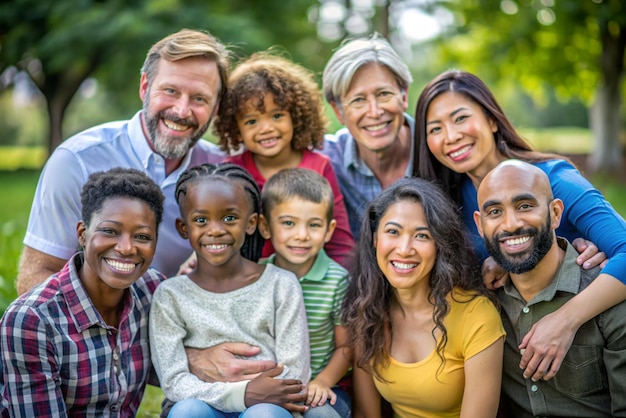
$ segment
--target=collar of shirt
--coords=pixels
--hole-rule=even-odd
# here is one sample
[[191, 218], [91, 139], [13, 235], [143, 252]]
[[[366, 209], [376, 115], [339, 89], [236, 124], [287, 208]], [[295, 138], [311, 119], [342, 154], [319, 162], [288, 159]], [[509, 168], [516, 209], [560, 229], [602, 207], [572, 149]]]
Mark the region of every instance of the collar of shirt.
[[[323, 248], [318, 254], [315, 261], [309, 271], [302, 277], [297, 279], [301, 282], [305, 280], [312, 281], [322, 281], [326, 276], [330, 263], [330, 257], [326, 253]], [[272, 254], [272, 255], [266, 258], [259, 261], [260, 264], [270, 264], [275, 265], [275, 260], [276, 254]]]
[[[573, 294], [577, 294], [579, 290], [581, 279], [581, 275], [580, 266], [575, 262], [578, 254], [572, 245], [568, 241], [563, 238], [557, 237], [558, 246], [565, 250], [564, 258], [560, 267], [551, 283], [547, 287], [542, 290], [530, 301], [525, 305], [530, 306], [534, 304], [553, 300], [557, 292], [565, 292]], [[504, 287], [504, 290], [507, 295], [524, 301], [510, 279]]]
[[[98, 325], [104, 328], [113, 328], [105, 323], [101, 316], [96, 310], [81, 281], [78, 272], [84, 262], [83, 252], [79, 252], [72, 257], [58, 274], [59, 286], [66, 300], [75, 322], [76, 326], [81, 332], [89, 328], [94, 325]], [[134, 303], [131, 295], [132, 291], [128, 291], [124, 301], [124, 307], [120, 319], [120, 323], [131, 312]]]

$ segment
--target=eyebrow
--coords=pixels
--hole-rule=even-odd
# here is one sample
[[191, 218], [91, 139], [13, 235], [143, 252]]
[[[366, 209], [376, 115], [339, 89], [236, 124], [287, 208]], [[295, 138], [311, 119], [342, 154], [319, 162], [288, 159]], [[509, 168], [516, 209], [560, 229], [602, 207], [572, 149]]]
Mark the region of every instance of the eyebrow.
[[[529, 193], [523, 193], [513, 197], [511, 200], [515, 203], [526, 200], [537, 201], [537, 199], [533, 194]], [[481, 208], [483, 210], [491, 206], [501, 204], [502, 202], [501, 200], [491, 199], [493, 200], [488, 200], [484, 202]]]
[[[460, 107], [451, 112], [449, 116], [453, 117], [454, 116], [461, 111], [466, 110], [468, 109], [465, 107]], [[427, 124], [440, 123], [440, 120], [431, 120], [433, 121], [428, 121]]]
[[[400, 224], [394, 221], [388, 221], [388, 222], [384, 224], [384, 226], [388, 226], [391, 225], [395, 226], [399, 228], [403, 228], [404, 227]], [[416, 230], [414, 231], [429, 230], [429, 227], [425, 226], [421, 226], [414, 229]]]

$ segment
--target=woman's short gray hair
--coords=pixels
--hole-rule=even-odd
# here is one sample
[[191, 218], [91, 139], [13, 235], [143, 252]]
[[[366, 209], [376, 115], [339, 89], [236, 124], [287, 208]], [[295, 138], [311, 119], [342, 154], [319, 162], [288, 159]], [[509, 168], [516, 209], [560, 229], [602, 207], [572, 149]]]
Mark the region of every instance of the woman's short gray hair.
[[401, 90], [406, 91], [413, 80], [408, 67], [402, 60], [387, 40], [375, 32], [370, 38], [362, 38], [350, 40], [341, 45], [333, 54], [329, 60], [323, 72], [323, 90], [326, 100], [330, 103], [340, 104], [342, 98], [346, 93], [355, 74], [363, 66], [370, 63], [378, 63], [388, 68], [394, 76]]

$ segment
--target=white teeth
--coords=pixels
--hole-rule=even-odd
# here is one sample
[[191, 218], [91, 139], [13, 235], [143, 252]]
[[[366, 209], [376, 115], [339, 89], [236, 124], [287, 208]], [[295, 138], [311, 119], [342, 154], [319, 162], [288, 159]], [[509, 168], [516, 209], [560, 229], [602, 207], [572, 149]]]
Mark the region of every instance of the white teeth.
[[526, 236], [524, 237], [509, 239], [505, 240], [504, 242], [505, 244], [510, 246], [523, 244], [524, 243], [530, 240], [530, 236]]
[[183, 125], [178, 124], [169, 120], [163, 119], [164, 124], [170, 129], [178, 131], [184, 131], [188, 129], [188, 127]]
[[468, 145], [456, 151], [449, 154], [452, 158], [456, 158], [457, 157], [464, 154], [466, 152], [471, 148], [471, 145]]
[[123, 263], [115, 260], [109, 259], [105, 259], [105, 260], [109, 265], [118, 270], [128, 272], [132, 271], [135, 267], [135, 263]]
[[385, 128], [387, 125], [387, 123], [381, 123], [381, 124], [373, 126], [365, 127], [365, 130], [372, 131], [376, 131]]
[[227, 247], [227, 245], [223, 244], [212, 244], [210, 245], [205, 245], [206, 248], [210, 250], [218, 250], [223, 249]]
[[392, 262], [392, 265], [397, 268], [399, 269], [406, 270], [414, 268], [418, 265], [416, 264], [411, 264], [395, 262]]

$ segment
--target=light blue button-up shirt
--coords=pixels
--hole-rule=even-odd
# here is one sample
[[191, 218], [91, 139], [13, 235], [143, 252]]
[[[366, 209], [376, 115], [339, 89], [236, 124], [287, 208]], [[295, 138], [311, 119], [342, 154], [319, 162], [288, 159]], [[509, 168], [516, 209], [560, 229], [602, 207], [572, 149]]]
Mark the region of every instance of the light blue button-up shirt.
[[131, 120], [106, 123], [83, 131], [64, 141], [53, 153], [45, 164], [35, 193], [24, 244], [44, 253], [63, 259], [69, 259], [78, 247], [76, 225], [81, 218], [80, 192], [83, 185], [91, 173], [117, 167], [133, 168], [144, 172], [160, 186], [165, 196], [163, 219], [159, 229], [158, 243], [152, 266], [167, 276], [174, 275], [192, 251], [187, 241], [180, 237], [175, 228], [175, 220], [179, 215], [179, 210], [174, 198], [175, 186], [179, 175], [189, 167], [207, 162], [215, 163], [223, 160], [224, 156], [218, 147], [201, 139], [186, 156], [179, 167], [167, 176], [165, 172], [165, 159], [151, 150], [141, 126], [141, 112], [137, 112]]

